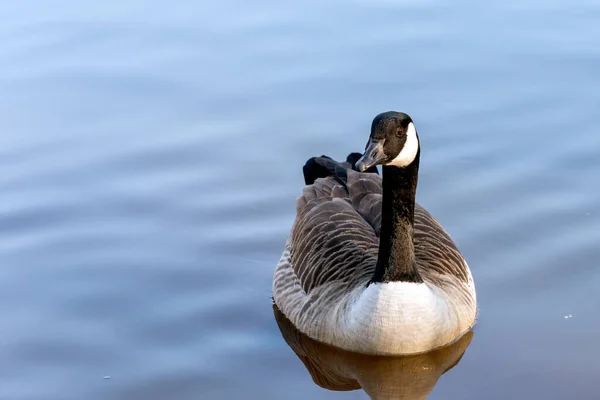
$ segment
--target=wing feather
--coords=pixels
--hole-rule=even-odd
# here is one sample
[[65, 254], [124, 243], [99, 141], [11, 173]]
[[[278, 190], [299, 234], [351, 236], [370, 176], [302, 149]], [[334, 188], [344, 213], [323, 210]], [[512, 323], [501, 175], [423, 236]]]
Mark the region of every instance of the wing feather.
[[[297, 216], [290, 238], [290, 262], [299, 283], [305, 293], [324, 284], [339, 284], [345, 287], [353, 287], [359, 284], [366, 284], [374, 272], [378, 252], [381, 217], [382, 180], [379, 175], [371, 173], [361, 173], [351, 169], [351, 164], [339, 164], [330, 169], [336, 173], [344, 167], [343, 179], [337, 176], [320, 177], [313, 184], [306, 186], [297, 201]], [[433, 216], [417, 203], [415, 207], [414, 237], [417, 266], [424, 280], [438, 284], [450, 276], [467, 283], [469, 279], [468, 267], [450, 236]]]

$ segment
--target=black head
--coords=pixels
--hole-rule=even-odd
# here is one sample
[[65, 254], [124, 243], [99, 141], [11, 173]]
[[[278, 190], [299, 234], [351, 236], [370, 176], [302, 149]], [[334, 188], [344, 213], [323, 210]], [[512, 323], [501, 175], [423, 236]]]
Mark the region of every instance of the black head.
[[419, 140], [412, 120], [410, 116], [404, 113], [400, 112], [389, 111], [378, 115], [373, 119], [370, 136], [366, 148], [365, 152], [362, 157], [356, 164], [356, 169], [363, 171], [374, 165], [389, 165], [402, 168], [411, 164], [417, 156], [419, 148]]

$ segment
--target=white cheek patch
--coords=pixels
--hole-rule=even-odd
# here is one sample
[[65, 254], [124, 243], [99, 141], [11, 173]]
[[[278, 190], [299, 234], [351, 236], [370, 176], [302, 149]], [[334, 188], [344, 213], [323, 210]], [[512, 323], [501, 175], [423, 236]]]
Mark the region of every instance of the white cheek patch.
[[407, 136], [406, 141], [400, 153], [391, 161], [385, 164], [400, 167], [405, 167], [413, 162], [417, 154], [419, 148], [419, 144], [416, 131], [414, 126], [411, 121], [408, 126], [406, 134]]

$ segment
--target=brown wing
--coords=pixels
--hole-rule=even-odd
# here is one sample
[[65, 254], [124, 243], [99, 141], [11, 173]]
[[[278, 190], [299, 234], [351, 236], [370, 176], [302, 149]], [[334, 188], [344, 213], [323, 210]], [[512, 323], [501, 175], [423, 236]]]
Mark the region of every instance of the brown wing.
[[435, 282], [437, 281], [436, 277], [447, 275], [455, 277], [468, 284], [469, 277], [468, 267], [463, 258], [460, 252], [448, 233], [444, 230], [440, 223], [427, 211], [417, 203], [415, 209], [414, 232], [414, 241], [416, 258], [419, 271], [424, 279]]
[[377, 258], [378, 246], [378, 239], [373, 229], [353, 207], [346, 187], [331, 177], [317, 179], [313, 185], [307, 186], [297, 202], [297, 217], [291, 233], [291, 264], [303, 290], [307, 293], [312, 289], [325, 283], [334, 282], [349, 286], [354, 286], [362, 282], [366, 283], [373, 274]]
[[[468, 268], [461, 254], [453, 240], [436, 219], [424, 208], [415, 203], [414, 235], [415, 253], [419, 271], [425, 280], [434, 281], [441, 275], [449, 275], [457, 278], [466, 283], [468, 282]], [[366, 221], [371, 225], [378, 237], [381, 227], [381, 215], [382, 181], [380, 176], [373, 174], [363, 174], [353, 171], [348, 172], [348, 190], [353, 206]]]
[[[381, 176], [370, 173], [360, 173], [348, 168], [346, 183], [332, 177], [319, 178], [313, 184], [306, 187], [297, 202], [297, 217], [291, 235], [291, 264], [300, 283], [306, 294], [312, 289], [325, 283], [334, 282], [349, 286], [366, 283], [373, 275], [377, 258], [381, 223], [381, 201], [382, 193]], [[420, 205], [416, 204], [415, 209], [414, 234], [415, 250], [419, 271], [425, 281], [439, 282], [441, 276], [448, 275], [468, 283], [468, 268], [456, 246], [449, 235], [437, 221]]]

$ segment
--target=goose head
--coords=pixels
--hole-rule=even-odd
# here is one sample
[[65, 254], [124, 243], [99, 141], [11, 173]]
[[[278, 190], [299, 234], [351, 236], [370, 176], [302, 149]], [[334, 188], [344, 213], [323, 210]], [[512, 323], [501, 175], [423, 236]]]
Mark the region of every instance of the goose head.
[[393, 166], [401, 168], [408, 166], [417, 158], [419, 151], [419, 142], [417, 133], [412, 120], [408, 114], [400, 112], [390, 111], [379, 114], [375, 117], [372, 123], [370, 136], [363, 156], [356, 162], [355, 167], [357, 170], [362, 172], [375, 165]]

